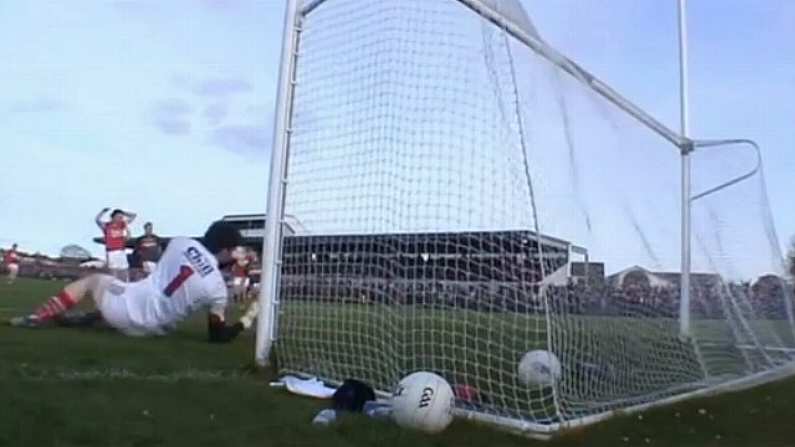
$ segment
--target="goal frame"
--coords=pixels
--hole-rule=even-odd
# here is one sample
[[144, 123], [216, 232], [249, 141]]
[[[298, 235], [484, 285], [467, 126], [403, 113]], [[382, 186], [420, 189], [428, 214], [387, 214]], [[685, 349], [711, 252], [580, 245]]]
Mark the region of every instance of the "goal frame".
[[[284, 204], [291, 131], [291, 121], [294, 92], [296, 85], [295, 73], [299, 59], [298, 49], [303, 18], [326, 2], [335, 0], [288, 0], [285, 11], [281, 62], [275, 111], [271, 164], [262, 259], [263, 259], [261, 290], [255, 358], [258, 364], [266, 367], [272, 344], [276, 338], [279, 270], [281, 265], [282, 237], [284, 225]], [[692, 141], [681, 136], [631, 102], [598, 78], [539, 38], [528, 33], [515, 23], [499, 13], [488, 0], [454, 0], [495, 25], [551, 63], [588, 86], [610, 102], [634, 118], [682, 151], [690, 152], [694, 146]]]
[[[287, 0], [284, 21], [280, 71], [273, 126], [273, 139], [262, 257], [262, 276], [259, 300], [255, 353], [255, 362], [264, 368], [274, 363], [271, 357], [278, 335], [280, 301], [279, 289], [285, 228], [288, 224], [285, 219], [284, 208], [292, 126], [293, 99], [296, 85], [296, 70], [300, 60], [299, 48], [304, 17], [331, 0]], [[450, 0], [457, 2], [482, 18], [491, 22], [500, 29], [547, 61], [568, 74], [666, 140], [685, 158], [697, 148], [713, 147], [729, 144], [746, 144], [756, 151], [761, 164], [758, 146], [751, 140], [721, 140], [699, 141], [680, 135], [621, 95], [607, 84], [533, 34], [529, 33], [514, 21], [500, 13], [494, 6], [495, 0]], [[508, 431], [539, 439], [548, 439], [561, 431], [593, 424], [618, 414], [634, 413], [688, 399], [733, 390], [738, 390], [790, 376], [795, 374], [795, 364], [787, 365], [726, 382], [719, 382], [707, 376], [692, 389], [645, 403], [568, 420], [546, 424], [535, 423], [463, 409], [455, 409], [457, 417], [496, 426]], [[759, 170], [759, 164], [751, 172], [695, 196], [683, 195], [681, 204], [683, 217], [694, 201], [749, 178]], [[689, 338], [689, 309], [684, 304], [679, 318], [683, 337]], [[789, 320], [794, 320], [792, 307], [787, 309]], [[333, 384], [335, 378], [322, 378]], [[385, 397], [388, 390], [378, 390]], [[548, 306], [545, 311], [549, 315]]]

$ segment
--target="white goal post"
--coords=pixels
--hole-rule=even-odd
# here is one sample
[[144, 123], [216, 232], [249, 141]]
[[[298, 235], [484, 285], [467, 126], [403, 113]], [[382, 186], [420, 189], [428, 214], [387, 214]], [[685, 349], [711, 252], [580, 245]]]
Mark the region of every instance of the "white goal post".
[[[445, 376], [457, 392], [456, 415], [542, 439], [565, 429], [601, 421], [619, 411], [637, 411], [694, 396], [741, 388], [792, 374], [795, 346], [792, 287], [783, 279], [783, 259], [768, 206], [758, 146], [747, 140], [698, 141], [680, 136], [543, 40], [517, 0], [288, 0], [275, 116], [255, 354], [256, 363], [268, 366], [276, 355], [279, 372], [317, 377], [332, 383], [357, 377], [385, 394], [405, 375], [423, 369]], [[517, 373], [518, 363], [527, 350], [549, 350], [561, 360], [562, 374], [551, 386], [528, 383]], [[678, 194], [681, 156], [692, 158], [694, 194]], [[678, 242], [684, 215], [692, 224], [693, 249]], [[286, 214], [302, 224], [294, 234], [286, 235]], [[685, 253], [693, 270], [680, 274]], [[585, 256], [577, 270], [571, 253]]]

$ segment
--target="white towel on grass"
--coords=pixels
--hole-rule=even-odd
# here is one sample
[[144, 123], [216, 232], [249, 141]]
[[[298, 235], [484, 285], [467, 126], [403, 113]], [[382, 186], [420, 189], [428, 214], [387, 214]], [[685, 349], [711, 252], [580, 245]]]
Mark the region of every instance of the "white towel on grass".
[[323, 399], [330, 399], [336, 390], [335, 388], [328, 387], [321, 381], [316, 378], [306, 379], [302, 379], [298, 377], [288, 375], [280, 378], [278, 382], [271, 383], [271, 386], [278, 387], [284, 387], [289, 391], [298, 395]]

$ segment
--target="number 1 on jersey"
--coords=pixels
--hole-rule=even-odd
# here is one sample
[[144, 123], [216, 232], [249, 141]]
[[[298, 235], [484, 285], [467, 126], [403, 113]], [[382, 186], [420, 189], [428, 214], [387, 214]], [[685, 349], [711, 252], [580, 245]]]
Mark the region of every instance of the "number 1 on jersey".
[[163, 291], [164, 295], [170, 298], [174, 292], [188, 279], [193, 275], [194, 271], [190, 266], [182, 265], [179, 272], [177, 276], [175, 276]]

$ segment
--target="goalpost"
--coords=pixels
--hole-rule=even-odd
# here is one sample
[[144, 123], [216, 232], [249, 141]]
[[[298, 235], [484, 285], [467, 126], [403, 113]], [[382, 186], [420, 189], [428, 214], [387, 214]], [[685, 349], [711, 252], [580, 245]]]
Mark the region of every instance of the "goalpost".
[[[291, 0], [287, 3], [268, 198], [255, 361], [264, 366], [277, 354], [279, 372], [318, 377], [331, 383], [357, 377], [386, 394], [405, 375], [422, 369], [438, 373], [459, 390], [456, 415], [539, 437], [606, 418], [618, 411], [634, 411], [697, 395], [748, 386], [792, 373], [795, 347], [792, 293], [783, 283], [762, 288], [750, 283], [764, 274], [782, 274], [781, 253], [768, 207], [758, 147], [748, 140], [696, 141], [678, 135], [542, 40], [517, 0]], [[516, 374], [520, 358], [533, 348], [551, 351], [561, 360], [562, 376], [551, 386], [528, 385]], [[694, 194], [679, 194], [680, 157], [690, 157]], [[585, 253], [585, 281], [571, 281], [571, 254]], [[693, 252], [677, 242], [685, 218], [692, 222]], [[285, 234], [285, 214], [301, 222], [294, 234]], [[680, 275], [684, 250], [688, 250], [688, 275]]]

